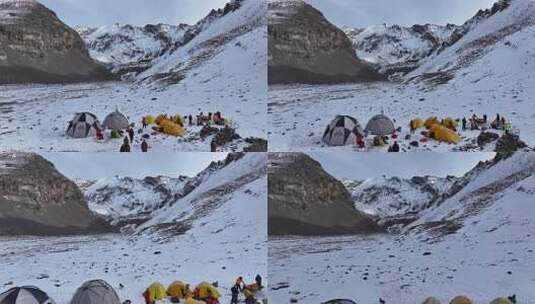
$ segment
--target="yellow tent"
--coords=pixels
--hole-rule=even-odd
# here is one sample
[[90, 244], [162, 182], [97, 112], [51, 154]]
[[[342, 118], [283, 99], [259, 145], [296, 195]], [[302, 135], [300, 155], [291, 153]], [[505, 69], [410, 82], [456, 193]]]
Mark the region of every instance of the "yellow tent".
[[192, 293], [190, 289], [189, 290], [189, 285], [181, 281], [176, 281], [172, 283], [171, 283], [168, 288], [167, 290], [167, 294], [171, 297], [179, 299], [185, 299], [192, 296]]
[[472, 304], [472, 302], [468, 297], [464, 296], [458, 296], [451, 300], [450, 304]]
[[424, 125], [424, 121], [420, 118], [416, 118], [412, 120], [411, 119], [409, 126], [411, 129], [415, 130], [421, 128], [423, 128], [425, 124]]
[[191, 298], [186, 299], [184, 303], [185, 304], [206, 304], [206, 302], [200, 300], [196, 300], [190, 297]]
[[157, 116], [155, 120], [155, 123], [159, 125], [160, 125], [163, 120], [168, 120], [167, 115], [163, 114], [161, 114]]
[[165, 287], [160, 283], [158, 282], [153, 282], [148, 288], [148, 289], [150, 293], [150, 297], [152, 301], [161, 300], [167, 298], [167, 295]]
[[196, 293], [200, 299], [205, 299], [209, 297], [215, 298], [216, 299], [220, 298], [221, 294], [219, 292], [213, 285], [207, 282], [203, 282], [196, 286]]
[[181, 126], [184, 126], [185, 120], [184, 122], [184, 117], [182, 115], [178, 114], [175, 114], [177, 115], [171, 117], [171, 121]]
[[177, 124], [169, 120], [165, 119], [164, 119], [160, 121], [159, 125], [163, 130], [164, 133], [170, 135], [183, 137], [185, 133], [185, 132], [184, 128]]
[[433, 127], [435, 125], [440, 123], [437, 117], [430, 117], [428, 118], [427, 118], [424, 124], [427, 129], [429, 129]]
[[458, 134], [451, 130], [441, 125], [434, 125], [428, 132], [428, 136], [438, 141], [456, 144], [460, 141], [460, 137]]
[[447, 117], [442, 120], [442, 125], [447, 128], [452, 130], [456, 130], [458, 126], [458, 122], [452, 118], [451, 117]]
[[145, 123], [148, 125], [150, 125], [155, 123], [155, 117], [151, 115], [148, 115], [144, 117], [145, 119]]
[[497, 298], [493, 300], [490, 304], [512, 304], [512, 303], [509, 299], [505, 298]]

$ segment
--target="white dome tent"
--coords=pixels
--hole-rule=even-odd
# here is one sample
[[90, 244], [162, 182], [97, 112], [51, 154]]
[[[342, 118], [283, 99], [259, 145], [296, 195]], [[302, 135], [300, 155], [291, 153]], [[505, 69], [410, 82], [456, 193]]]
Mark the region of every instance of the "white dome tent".
[[122, 130], [127, 129], [130, 125], [129, 121], [128, 120], [125, 115], [121, 113], [117, 108], [115, 111], [107, 115], [103, 122], [103, 127], [107, 129], [114, 130]]
[[97, 130], [102, 130], [102, 126], [97, 118], [94, 114], [87, 112], [83, 112], [81, 113], [77, 113], [74, 118], [70, 122], [68, 128], [66, 132], [68, 136], [75, 138], [84, 138], [96, 135]]
[[0, 295], [0, 303], [3, 304], [55, 304], [55, 302], [43, 291], [36, 287], [32, 286], [25, 286], [21, 287], [16, 287], [12, 288], [5, 292]]
[[350, 116], [344, 115], [338, 115], [331, 122], [327, 127], [323, 135], [323, 140], [327, 145], [332, 146], [341, 146], [355, 144], [356, 142], [356, 134], [363, 134], [362, 129], [358, 121], [354, 118]]
[[366, 126], [365, 131], [367, 134], [383, 136], [390, 135], [396, 131], [393, 121], [383, 113], [376, 115], [370, 119]]
[[78, 288], [70, 303], [71, 304], [121, 304], [120, 300], [117, 294], [113, 288], [106, 282], [102, 280], [90, 280], [92, 281], [85, 282], [82, 286]]

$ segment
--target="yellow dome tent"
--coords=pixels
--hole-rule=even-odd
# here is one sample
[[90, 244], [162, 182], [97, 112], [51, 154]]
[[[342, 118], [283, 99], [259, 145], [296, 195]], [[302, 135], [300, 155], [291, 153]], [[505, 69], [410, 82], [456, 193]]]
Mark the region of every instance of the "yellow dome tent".
[[175, 114], [177, 115], [171, 117], [171, 121], [181, 126], [184, 126], [185, 120], [184, 122], [184, 117], [182, 115], [178, 114]]
[[159, 125], [160, 125], [163, 120], [168, 120], [167, 115], [163, 114], [158, 115], [155, 119], [155, 123]]
[[221, 297], [221, 295], [219, 291], [211, 284], [207, 282], [203, 282], [196, 286], [196, 293], [200, 299], [205, 299], [209, 297], [211, 297], [217, 299]]
[[148, 288], [148, 289], [150, 293], [150, 297], [152, 301], [161, 300], [167, 298], [167, 295], [165, 287], [160, 283], [158, 282], [153, 282]]
[[151, 125], [155, 123], [155, 117], [151, 115], [148, 115], [144, 117], [145, 121], [145, 122], [147, 125]]
[[460, 137], [458, 134], [451, 130], [441, 125], [434, 125], [428, 132], [428, 136], [438, 141], [443, 142], [449, 143], [456, 144], [460, 141]]
[[447, 117], [442, 120], [442, 125], [447, 128], [452, 130], [456, 130], [458, 126], [458, 122], [452, 118], [451, 117]]
[[497, 298], [493, 300], [490, 304], [512, 304], [512, 303], [509, 299], [501, 297], [499, 298]]
[[167, 288], [167, 293], [170, 297], [180, 299], [185, 299], [192, 296], [192, 292], [189, 288], [189, 285], [181, 281], [175, 281], [169, 285], [168, 290]]
[[436, 299], [438, 298], [432, 297], [428, 297], [430, 298], [425, 299], [423, 303], [422, 301], [422, 304], [441, 304], [440, 300]]
[[440, 124], [440, 123], [437, 117], [430, 117], [428, 118], [427, 118], [424, 124], [427, 129], [431, 129], [434, 125]]
[[410, 128], [414, 130], [422, 128], [425, 126], [424, 121], [420, 118], [416, 118], [412, 120], [411, 119], [409, 126]]
[[185, 132], [184, 128], [177, 124], [169, 120], [165, 119], [164, 119], [160, 121], [159, 125], [163, 130], [164, 133], [170, 135], [182, 137], [184, 136]]
[[468, 297], [464, 296], [458, 296], [451, 300], [450, 304], [471, 304], [473, 303]]

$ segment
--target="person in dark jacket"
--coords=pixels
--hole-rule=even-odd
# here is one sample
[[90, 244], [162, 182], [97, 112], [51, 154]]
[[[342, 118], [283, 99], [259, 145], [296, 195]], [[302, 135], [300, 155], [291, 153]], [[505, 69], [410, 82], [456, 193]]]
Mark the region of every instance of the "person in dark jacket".
[[396, 142], [398, 141], [395, 141], [392, 147], [392, 152], [400, 152], [400, 148], [398, 143]]
[[125, 137], [124, 140], [123, 144], [120, 149], [120, 152], [131, 152], [131, 148], [128, 140], [128, 137]]
[[239, 296], [239, 291], [240, 293], [239, 287], [238, 285], [234, 285], [231, 289], [231, 293], [232, 295], [230, 304], [238, 304], [239, 302], [238, 298]]
[[133, 143], [134, 139], [134, 135], [135, 133], [133, 128], [131, 126], [128, 130], [128, 134], [130, 139], [130, 142]]
[[462, 130], [465, 131], [466, 131], [467, 121], [465, 117], [463, 117], [462, 122]]
[[191, 114], [188, 116], [188, 120], [189, 126], [192, 126], [193, 124], [193, 118]]
[[262, 278], [258, 273], [255, 278], [255, 281], [257, 285], [259, 288], [263, 287], [262, 284]]
[[148, 148], [149, 148], [148, 144], [144, 138], [141, 145], [141, 151], [144, 152], [148, 152]]
[[210, 146], [211, 148], [211, 152], [217, 152], [217, 144], [213, 141], [212, 141]]

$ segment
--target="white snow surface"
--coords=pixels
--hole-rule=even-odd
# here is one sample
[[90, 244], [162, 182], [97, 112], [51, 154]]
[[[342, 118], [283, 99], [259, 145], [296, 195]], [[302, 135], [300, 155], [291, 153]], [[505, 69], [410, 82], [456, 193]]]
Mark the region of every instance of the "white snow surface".
[[[434, 296], [447, 304], [455, 295], [467, 295], [477, 304], [485, 304], [498, 297], [506, 297], [516, 293], [518, 303], [531, 303], [535, 297], [535, 291], [532, 287], [535, 276], [535, 206], [533, 202], [535, 190], [534, 166], [535, 162], [534, 153], [518, 153], [511, 158], [472, 176], [464, 189], [437, 208], [429, 209], [429, 215], [421, 218], [420, 224], [429, 221], [457, 218], [463, 212], [462, 227], [453, 234], [436, 234], [432, 231], [416, 230], [400, 235], [380, 235], [314, 238], [274, 238], [269, 240], [269, 252], [270, 298], [276, 303], [286, 303], [293, 298], [305, 303], [318, 303], [335, 298], [349, 298], [361, 303], [377, 303], [380, 297], [388, 303], [410, 304], [420, 303], [429, 296]], [[510, 177], [521, 172], [532, 172], [520, 178]], [[498, 182], [491, 192], [484, 187], [494, 182]], [[503, 181], [512, 182], [503, 188], [499, 186]], [[273, 290], [286, 285], [290, 287]], [[477, 209], [478, 203], [484, 206]]]

